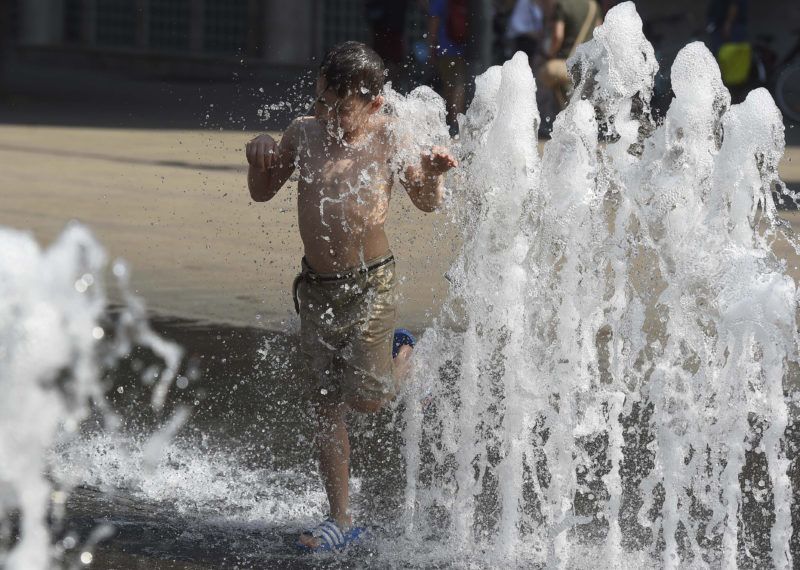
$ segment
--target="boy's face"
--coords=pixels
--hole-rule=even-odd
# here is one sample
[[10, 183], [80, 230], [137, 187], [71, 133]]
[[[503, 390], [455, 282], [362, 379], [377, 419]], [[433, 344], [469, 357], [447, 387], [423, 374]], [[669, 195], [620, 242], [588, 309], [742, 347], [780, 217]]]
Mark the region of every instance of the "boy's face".
[[380, 95], [369, 100], [359, 95], [349, 95], [343, 98], [339, 97], [334, 90], [328, 88], [324, 78], [320, 77], [317, 81], [314, 112], [317, 119], [321, 121], [333, 135], [354, 133], [361, 129], [372, 114], [376, 113], [382, 107], [383, 99]]

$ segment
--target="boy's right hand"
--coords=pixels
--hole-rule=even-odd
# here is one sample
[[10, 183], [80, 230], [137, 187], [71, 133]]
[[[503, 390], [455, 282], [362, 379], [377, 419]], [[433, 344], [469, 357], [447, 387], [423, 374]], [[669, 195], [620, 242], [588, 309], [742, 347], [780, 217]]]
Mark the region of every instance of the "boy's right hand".
[[246, 144], [246, 154], [248, 162], [251, 166], [265, 172], [276, 163], [278, 155], [278, 145], [274, 139], [268, 134], [263, 134], [256, 137]]

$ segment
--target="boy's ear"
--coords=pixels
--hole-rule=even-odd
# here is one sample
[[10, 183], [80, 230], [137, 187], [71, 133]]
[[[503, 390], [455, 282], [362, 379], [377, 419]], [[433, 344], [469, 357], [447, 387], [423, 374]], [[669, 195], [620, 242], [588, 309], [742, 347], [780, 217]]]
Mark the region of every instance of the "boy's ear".
[[369, 109], [370, 113], [375, 113], [379, 111], [382, 107], [384, 103], [384, 99], [383, 95], [377, 95], [370, 103]]

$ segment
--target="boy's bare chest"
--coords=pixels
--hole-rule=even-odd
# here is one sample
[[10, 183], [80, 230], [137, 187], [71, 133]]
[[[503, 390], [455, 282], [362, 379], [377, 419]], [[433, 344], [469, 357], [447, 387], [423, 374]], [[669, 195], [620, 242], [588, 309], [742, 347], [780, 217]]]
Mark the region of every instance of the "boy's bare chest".
[[377, 190], [382, 194], [387, 191], [390, 181], [390, 170], [386, 159], [378, 153], [363, 153], [355, 156], [339, 155], [320, 157], [307, 157], [300, 166], [301, 185], [310, 190], [315, 190], [319, 195], [331, 197], [355, 196], [363, 194], [362, 199]]

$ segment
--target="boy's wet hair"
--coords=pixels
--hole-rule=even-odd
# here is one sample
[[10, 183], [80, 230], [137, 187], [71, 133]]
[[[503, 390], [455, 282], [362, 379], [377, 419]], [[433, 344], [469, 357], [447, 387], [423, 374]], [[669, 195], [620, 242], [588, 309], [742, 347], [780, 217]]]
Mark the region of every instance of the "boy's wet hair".
[[335, 46], [327, 52], [322, 61], [320, 68], [320, 74], [325, 80], [327, 87], [331, 89], [341, 98], [354, 94], [366, 99], [371, 99], [379, 95], [382, 91], [385, 79], [385, 66], [381, 57], [372, 49], [361, 42], [351, 41], [346, 41]]

